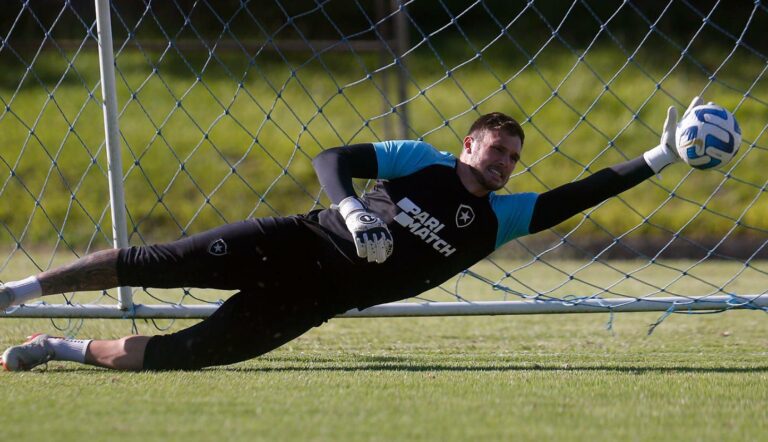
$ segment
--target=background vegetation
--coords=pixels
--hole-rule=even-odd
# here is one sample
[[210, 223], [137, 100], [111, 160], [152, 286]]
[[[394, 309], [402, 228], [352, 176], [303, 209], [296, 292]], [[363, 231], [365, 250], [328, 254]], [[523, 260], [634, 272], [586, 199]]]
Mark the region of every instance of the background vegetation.
[[[393, 36], [393, 16], [373, 2], [349, 9], [332, 2], [321, 6], [297, 3], [285, 11], [272, 4], [257, 12], [237, 2], [223, 2], [213, 9], [207, 4], [176, 2], [151, 6], [119, 1], [113, 6], [127, 199], [134, 242], [166, 239], [246, 217], [303, 212], [325, 202], [315, 180], [309, 160], [325, 147], [397, 137], [401, 114], [408, 112], [407, 138], [422, 137], [442, 150], [456, 152], [467, 126], [481, 113], [500, 109], [522, 120], [527, 132], [526, 149], [518, 175], [509, 184], [508, 191], [543, 191], [639, 153], [656, 143], [667, 105], [683, 108], [698, 93], [735, 111], [744, 131], [743, 154], [724, 172], [688, 174], [686, 167], [675, 167], [657, 181], [627, 193], [626, 202], [610, 201], [586, 222], [577, 218], [562, 227], [562, 233], [579, 226], [573, 237], [599, 237], [608, 229], [613, 237], [640, 226], [636, 233], [668, 240], [670, 230], [701, 241], [764, 234], [765, 220], [762, 135], [767, 113], [761, 85], [765, 59], [761, 39], [752, 39], [752, 30], [766, 18], [762, 8], [715, 8], [710, 25], [693, 25], [691, 19], [709, 10], [680, 4], [665, 10], [662, 3], [581, 5], [567, 10], [556, 1], [512, 6], [496, 1], [470, 7], [461, 2], [409, 4], [407, 26], [410, 37], [401, 65], [395, 63], [396, 46], [379, 53], [351, 49], [303, 51], [275, 50], [268, 42], [318, 39], [379, 40]], [[0, 163], [8, 175], [0, 188], [1, 243], [48, 243], [58, 235], [75, 248], [106, 239], [109, 228], [97, 56], [86, 35], [93, 20], [89, 2], [69, 2], [55, 9], [33, 2], [4, 17], [9, 42], [0, 53], [4, 68], [0, 77], [2, 150]], [[407, 102], [400, 102], [395, 92], [398, 75], [403, 72]], [[737, 43], [739, 23], [749, 25]], [[376, 27], [369, 25], [378, 15], [382, 19]], [[181, 43], [168, 47], [168, 38]], [[150, 43], [163, 42], [162, 51]]]

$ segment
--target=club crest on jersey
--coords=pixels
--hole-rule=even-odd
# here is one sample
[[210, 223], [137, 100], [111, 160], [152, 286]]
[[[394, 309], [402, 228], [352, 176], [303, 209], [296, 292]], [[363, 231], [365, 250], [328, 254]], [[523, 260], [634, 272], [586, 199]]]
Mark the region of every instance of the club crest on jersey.
[[462, 204], [458, 208], [455, 219], [457, 227], [462, 228], [466, 227], [472, 223], [475, 217], [472, 207]]
[[209, 253], [215, 256], [222, 256], [228, 254], [228, 247], [225, 241], [220, 238], [211, 243], [209, 247]]

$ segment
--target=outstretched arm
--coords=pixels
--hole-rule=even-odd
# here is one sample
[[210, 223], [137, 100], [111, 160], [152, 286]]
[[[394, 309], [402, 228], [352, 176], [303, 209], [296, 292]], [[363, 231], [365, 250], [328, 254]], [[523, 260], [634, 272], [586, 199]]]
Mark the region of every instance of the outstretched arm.
[[[667, 166], [679, 160], [675, 140], [675, 133], [677, 121], [677, 112], [674, 107], [670, 107], [663, 127], [660, 144], [647, 151], [640, 157], [602, 170], [582, 180], [564, 185], [543, 193], [537, 198], [529, 227], [529, 233], [535, 233], [554, 226], [576, 214], [626, 190], [631, 188], [660, 171]], [[704, 101], [699, 97], [695, 97], [687, 109], [686, 114]]]
[[584, 179], [561, 186], [541, 194], [537, 199], [534, 207], [529, 229], [530, 233], [535, 233], [552, 227], [580, 212], [624, 191], [629, 189], [652, 176], [654, 172], [642, 156], [632, 160], [604, 169]]

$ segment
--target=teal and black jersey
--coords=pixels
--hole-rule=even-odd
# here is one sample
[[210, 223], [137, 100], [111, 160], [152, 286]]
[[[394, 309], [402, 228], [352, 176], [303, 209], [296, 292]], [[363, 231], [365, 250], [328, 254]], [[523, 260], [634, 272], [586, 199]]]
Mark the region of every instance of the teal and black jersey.
[[352, 194], [351, 179], [339, 180], [343, 175], [377, 179], [374, 189], [361, 197], [364, 203], [387, 224], [393, 237], [394, 249], [392, 256], [381, 264], [369, 263], [357, 257], [351, 236], [337, 210], [312, 211], [306, 218], [309, 225], [330, 244], [342, 265], [334, 270], [351, 282], [347, 292], [357, 294], [362, 306], [414, 296], [443, 282], [459, 272], [471, 266], [514, 238], [547, 229], [582, 211], [643, 181], [654, 173], [641, 157], [598, 171], [584, 179], [568, 183], [542, 193], [520, 193], [501, 195], [492, 192], [481, 198], [468, 192], [461, 182], [456, 169], [458, 159], [450, 153], [439, 151], [427, 143], [414, 141], [388, 141], [334, 149], [314, 164], [329, 194], [340, 200], [346, 195]]
[[436, 286], [482, 259], [510, 240], [529, 233], [529, 226], [537, 194], [529, 193], [498, 195], [493, 192], [484, 197], [478, 197], [468, 192], [461, 182], [456, 171], [456, 158], [450, 153], [440, 152], [427, 143], [412, 141], [388, 141], [374, 144], [378, 180], [373, 190], [360, 197], [370, 211], [376, 214], [386, 223], [393, 237], [394, 249], [392, 256], [382, 264], [368, 263], [356, 257], [350, 235], [340, 215], [334, 209], [309, 214], [328, 230], [339, 248], [356, 267], [354, 272], [369, 282], [374, 275], [379, 287], [365, 287], [367, 292], [379, 294], [370, 300], [370, 304], [412, 296]]

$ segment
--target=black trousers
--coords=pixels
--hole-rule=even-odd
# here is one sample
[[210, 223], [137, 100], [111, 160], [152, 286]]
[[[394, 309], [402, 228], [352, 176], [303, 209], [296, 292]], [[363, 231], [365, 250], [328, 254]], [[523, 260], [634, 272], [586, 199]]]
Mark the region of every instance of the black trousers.
[[170, 243], [121, 249], [118, 262], [118, 277], [121, 285], [162, 288], [191, 287], [239, 290], [208, 318], [193, 326], [172, 334], [154, 336], [149, 340], [144, 357], [144, 370], [196, 369], [208, 366], [229, 364], [249, 359], [271, 351], [351, 307], [350, 303], [343, 301], [336, 279], [338, 275], [331, 270], [339, 256], [334, 247], [306, 226], [299, 217], [255, 219], [224, 226]]
[[150, 338], [145, 351], [143, 369], [148, 370], [190, 370], [211, 366], [231, 364], [259, 356], [277, 348], [301, 335], [331, 318], [333, 314], [324, 313], [318, 306], [319, 301], [281, 299], [264, 293], [241, 291], [231, 297], [209, 317], [193, 326], [169, 335], [158, 335]]

